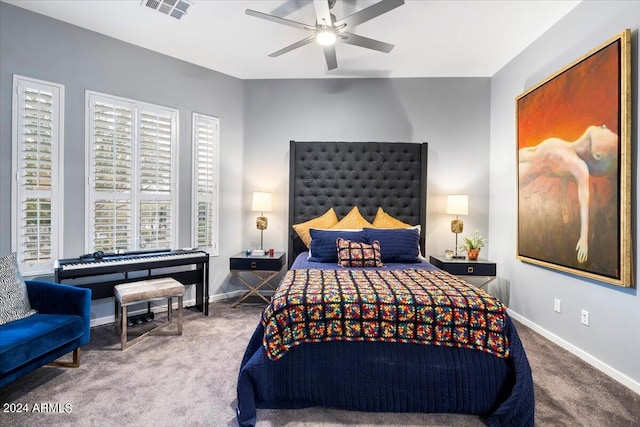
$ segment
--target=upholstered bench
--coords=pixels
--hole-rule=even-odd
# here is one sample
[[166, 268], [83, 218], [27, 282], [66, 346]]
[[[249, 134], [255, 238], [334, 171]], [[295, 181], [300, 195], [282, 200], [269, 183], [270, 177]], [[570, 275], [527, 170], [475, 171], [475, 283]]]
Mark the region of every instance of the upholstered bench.
[[[114, 288], [116, 311], [116, 316], [115, 327], [117, 332], [119, 331], [121, 335], [121, 350], [124, 350], [149, 335], [182, 335], [183, 324], [183, 297], [185, 289], [183, 285], [174, 279], [170, 278], [160, 278], [140, 281], [117, 285]], [[167, 315], [167, 321], [130, 341], [127, 341], [127, 309], [130, 305], [142, 302], [147, 302], [160, 299], [167, 299], [168, 304]], [[172, 323], [172, 298], [178, 297], [178, 314], [177, 331], [172, 333], [171, 332], [161, 333], [160, 330]]]

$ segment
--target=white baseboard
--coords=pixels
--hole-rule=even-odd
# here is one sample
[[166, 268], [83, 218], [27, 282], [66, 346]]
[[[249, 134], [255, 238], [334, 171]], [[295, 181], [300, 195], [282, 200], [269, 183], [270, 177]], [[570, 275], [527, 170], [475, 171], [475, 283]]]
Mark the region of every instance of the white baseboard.
[[239, 297], [243, 295], [246, 291], [242, 290], [236, 290], [234, 291], [212, 295], [209, 298], [209, 302], [216, 302]]
[[509, 315], [514, 319], [522, 323], [533, 330], [581, 359], [592, 366], [629, 388], [640, 395], [640, 383], [631, 378], [591, 355], [579, 348], [533, 322], [508, 308]]

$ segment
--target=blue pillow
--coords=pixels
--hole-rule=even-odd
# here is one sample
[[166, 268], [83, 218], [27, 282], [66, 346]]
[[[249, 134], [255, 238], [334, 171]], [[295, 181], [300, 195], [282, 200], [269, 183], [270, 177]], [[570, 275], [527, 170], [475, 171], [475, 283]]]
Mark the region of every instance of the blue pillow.
[[345, 240], [362, 243], [368, 243], [366, 231], [361, 230], [357, 231], [351, 230], [343, 230], [337, 229], [333, 230], [317, 229], [310, 228], [310, 232], [311, 240], [309, 261], [315, 262], [338, 263], [337, 246], [337, 239], [341, 238]]
[[367, 235], [369, 244], [374, 241], [378, 241], [380, 244], [382, 263], [415, 263], [420, 262], [419, 245], [420, 234], [419, 229], [415, 228], [397, 229], [386, 229], [364, 228]]

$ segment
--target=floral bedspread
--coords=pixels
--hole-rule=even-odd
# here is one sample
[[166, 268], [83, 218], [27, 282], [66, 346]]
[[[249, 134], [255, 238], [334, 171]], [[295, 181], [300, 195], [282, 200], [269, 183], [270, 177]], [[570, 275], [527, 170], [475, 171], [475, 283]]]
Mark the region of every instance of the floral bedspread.
[[499, 300], [480, 289], [474, 287], [443, 271], [417, 269], [395, 270], [334, 270], [309, 269], [288, 271], [262, 315], [264, 330], [263, 344], [270, 360], [277, 360], [293, 347], [302, 343], [332, 341], [373, 341], [414, 343], [475, 349], [503, 358], [509, 358], [508, 340], [505, 334], [506, 308]]

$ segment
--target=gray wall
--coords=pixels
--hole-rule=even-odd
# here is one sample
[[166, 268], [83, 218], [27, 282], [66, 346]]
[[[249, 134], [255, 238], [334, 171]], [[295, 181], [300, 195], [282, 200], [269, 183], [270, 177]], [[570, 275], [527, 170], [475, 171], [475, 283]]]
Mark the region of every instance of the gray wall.
[[264, 233], [265, 246], [286, 249], [288, 204], [288, 153], [290, 140], [429, 142], [426, 254], [442, 254], [446, 249], [454, 247], [454, 236], [450, 231], [451, 216], [444, 214], [447, 194], [462, 193], [470, 195], [469, 216], [465, 217], [465, 235], [479, 228], [485, 236], [488, 231], [488, 153], [490, 83], [488, 78], [441, 78], [433, 79], [252, 80], [245, 83], [245, 147], [244, 156], [245, 192], [243, 196], [245, 216], [245, 247], [259, 247], [260, 234], [255, 228], [255, 213], [250, 212], [252, 191], [269, 191], [273, 193], [274, 211], [268, 214], [269, 227]]
[[[167, 106], [179, 109], [179, 247], [191, 246], [191, 116], [193, 111], [219, 117], [221, 127], [220, 208], [220, 256], [212, 259], [212, 292], [216, 292], [228, 273], [228, 256], [236, 252], [242, 237], [240, 202], [242, 192], [243, 138], [243, 81], [181, 61], [0, 2], [0, 256], [10, 252], [11, 149], [11, 94], [13, 73], [65, 85], [65, 95], [64, 246], [62, 257], [76, 257], [84, 252], [84, 201], [85, 147], [84, 110], [85, 90], [92, 90]], [[101, 317], [99, 309], [95, 316]]]
[[[495, 75], [491, 81], [490, 237], [492, 242], [489, 256], [498, 263], [499, 285], [510, 290], [510, 309], [528, 320], [534, 327], [607, 371], [640, 393], [640, 302], [637, 289], [624, 289], [522, 263], [515, 258], [516, 249], [517, 203], [515, 148], [515, 98], [521, 93], [627, 28], [632, 29], [632, 122], [633, 182], [632, 189], [633, 209], [633, 230], [637, 230], [638, 218], [637, 202], [640, 189], [637, 170], [638, 121], [638, 28], [640, 24], [640, 2], [587, 1], [580, 4], [562, 20]], [[589, 310], [591, 324], [588, 328], [580, 323], [580, 309]], [[562, 300], [562, 314], [555, 313], [553, 309], [554, 297]], [[635, 266], [640, 265], [636, 241]]]

